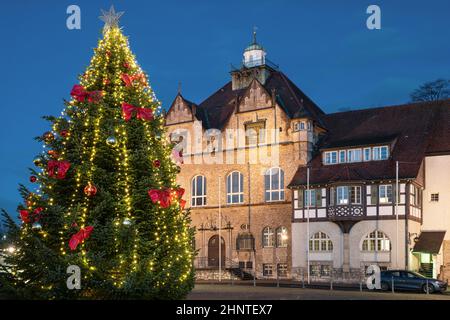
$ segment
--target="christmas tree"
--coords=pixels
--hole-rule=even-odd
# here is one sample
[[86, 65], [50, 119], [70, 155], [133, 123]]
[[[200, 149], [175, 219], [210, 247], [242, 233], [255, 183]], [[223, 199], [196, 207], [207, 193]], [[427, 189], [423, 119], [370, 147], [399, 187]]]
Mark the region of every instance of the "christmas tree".
[[[105, 22], [103, 34], [89, 66], [71, 92], [72, 99], [66, 102], [66, 108], [59, 117], [43, 117], [51, 122], [51, 130], [36, 138], [44, 143], [44, 152], [34, 160], [35, 167], [31, 171], [30, 182], [37, 186], [33, 191], [22, 185], [19, 189], [25, 201], [18, 209], [22, 223], [18, 227], [5, 211], [4, 215], [8, 229], [8, 240], [16, 250], [5, 254], [5, 262], [0, 277], [3, 290], [18, 297], [48, 299], [84, 298], [89, 299], [176, 299], [184, 297], [193, 287], [193, 231], [190, 227], [189, 213], [184, 210], [183, 189], [176, 184], [177, 165], [171, 157], [173, 147], [164, 137], [164, 120], [160, 105], [148, 83], [148, 79], [137, 63], [118, 24], [118, 19], [122, 13], [116, 13], [113, 7], [101, 17]], [[72, 287], [69, 265], [80, 271], [79, 282], [75, 269]]]

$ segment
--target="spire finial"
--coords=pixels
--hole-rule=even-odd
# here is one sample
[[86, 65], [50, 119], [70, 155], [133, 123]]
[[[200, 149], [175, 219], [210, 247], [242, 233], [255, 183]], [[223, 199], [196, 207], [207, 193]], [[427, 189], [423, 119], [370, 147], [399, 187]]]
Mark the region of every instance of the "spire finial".
[[253, 44], [254, 44], [258, 43], [256, 41], [256, 34], [257, 28], [255, 25], [253, 28]]
[[182, 95], [181, 94], [181, 81], [179, 81], [178, 84], [178, 94]]
[[116, 13], [113, 5], [112, 5], [109, 10], [108, 12], [107, 12], [102, 9], [101, 8], [102, 16], [99, 17], [101, 21], [102, 19], [105, 23], [104, 29], [109, 29], [114, 27], [118, 27], [120, 17], [125, 13], [123, 12], [118, 12]]

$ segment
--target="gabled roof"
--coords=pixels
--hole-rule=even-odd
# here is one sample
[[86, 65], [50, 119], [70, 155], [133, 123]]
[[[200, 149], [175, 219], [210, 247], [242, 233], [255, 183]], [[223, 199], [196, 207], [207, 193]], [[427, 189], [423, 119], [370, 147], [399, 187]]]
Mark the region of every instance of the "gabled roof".
[[[323, 127], [325, 126], [321, 118], [325, 113], [290, 80], [280, 71], [272, 70], [270, 75], [263, 87], [270, 93], [274, 89], [278, 103], [286, 113], [289, 118], [309, 117]], [[232, 91], [232, 82], [230, 81], [225, 85], [201, 103], [198, 105], [196, 117], [203, 122], [206, 129], [214, 128], [218, 129], [222, 129], [228, 121], [235, 109], [237, 101], [238, 103], [246, 92], [246, 88]]]
[[171, 105], [167, 111], [167, 115], [169, 113], [175, 104], [176, 101], [179, 96], [186, 104], [190, 109], [192, 113], [193, 108], [194, 110], [196, 105], [196, 104], [184, 98], [180, 92], [175, 96], [175, 97]]
[[[328, 131], [325, 137], [319, 142], [318, 149], [336, 147], [350, 147], [383, 142], [389, 143], [393, 147], [389, 160], [323, 165], [321, 152], [317, 151], [308, 165], [311, 169], [310, 184], [321, 184], [338, 181], [382, 180], [395, 178], [395, 162], [399, 160], [399, 179], [413, 179], [418, 177], [422, 161], [427, 154], [438, 153], [450, 154], [450, 99], [437, 102], [424, 102], [395, 106], [359, 110], [329, 114], [322, 117]], [[300, 186], [306, 184], [306, 165], [298, 168], [289, 186]]]

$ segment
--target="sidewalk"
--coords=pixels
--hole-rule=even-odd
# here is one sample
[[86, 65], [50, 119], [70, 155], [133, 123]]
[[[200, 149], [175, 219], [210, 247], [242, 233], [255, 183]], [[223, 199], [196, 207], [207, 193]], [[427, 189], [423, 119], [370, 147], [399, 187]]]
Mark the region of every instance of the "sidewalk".
[[[332, 282], [334, 283], [324, 281], [316, 282], [311, 281], [309, 285], [306, 281], [303, 284], [301, 281], [285, 280], [279, 280], [278, 284], [276, 280], [268, 279], [270, 280], [264, 279], [254, 281], [252, 280], [231, 280], [227, 279], [222, 281], [212, 280], [198, 280], [194, 283], [199, 284], [229, 285], [257, 286], [270, 287], [276, 287], [277, 285], [281, 287], [304, 288], [319, 289], [348, 290], [361, 290], [361, 285], [356, 283]], [[368, 291], [365, 284], [366, 283], [362, 283], [362, 290]]]

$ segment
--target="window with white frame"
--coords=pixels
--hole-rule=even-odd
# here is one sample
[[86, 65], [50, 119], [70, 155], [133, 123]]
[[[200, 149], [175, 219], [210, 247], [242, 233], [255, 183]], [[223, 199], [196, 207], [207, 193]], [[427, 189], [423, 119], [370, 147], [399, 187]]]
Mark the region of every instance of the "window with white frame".
[[274, 201], [280, 201], [284, 200], [285, 193], [284, 188], [284, 172], [281, 168], [275, 167], [266, 171], [265, 176], [265, 201], [269, 202]]
[[348, 163], [366, 161], [370, 161], [385, 160], [389, 158], [389, 146], [377, 146], [375, 147], [353, 148], [349, 149], [332, 151], [323, 151], [323, 163], [327, 164]]
[[199, 175], [197, 176], [196, 176], [192, 179], [191, 194], [192, 195], [191, 200], [191, 205], [194, 207], [201, 206], [205, 206], [206, 204], [206, 180], [205, 176]]
[[282, 226], [281, 226], [276, 229], [277, 240], [277, 247], [287, 247], [288, 243], [288, 232], [286, 227]]
[[316, 205], [316, 200], [317, 198], [316, 191], [317, 193], [316, 189], [312, 189], [308, 190], [305, 190], [304, 193], [304, 197], [305, 207], [315, 207]]
[[345, 205], [349, 204], [349, 193], [348, 186], [338, 186], [336, 189], [336, 204], [341, 205]]
[[236, 171], [234, 171], [227, 176], [227, 203], [230, 204], [234, 204], [243, 203], [243, 176], [240, 172]]
[[358, 204], [362, 204], [362, 190], [361, 186], [338, 186], [330, 188], [330, 205], [335, 205], [335, 204], [339, 205]]
[[274, 232], [272, 228], [270, 227], [265, 227], [263, 230], [262, 237], [262, 241], [263, 247], [273, 247], [274, 245]]
[[370, 161], [371, 159], [371, 148], [364, 148], [363, 161]]
[[273, 265], [271, 264], [263, 264], [263, 276], [273, 276]]
[[373, 160], [384, 160], [388, 159], [389, 155], [389, 148], [386, 146], [381, 146], [377, 147], [373, 147]]
[[278, 265], [277, 263], [277, 268], [278, 276], [281, 277], [286, 277], [287, 275], [287, 264], [285, 263], [279, 263]]
[[382, 232], [377, 230], [367, 234], [362, 243], [362, 251], [391, 251], [390, 242], [389, 238]]
[[362, 203], [361, 196], [361, 187], [359, 186], [351, 186], [350, 189], [350, 202], [353, 204], [360, 204]]
[[362, 150], [360, 149], [349, 149], [347, 152], [347, 162], [358, 162], [362, 161]]
[[333, 244], [331, 240], [327, 234], [319, 231], [320, 232], [315, 233], [310, 239], [309, 244], [309, 250], [312, 251], [333, 251]]
[[339, 153], [339, 163], [345, 163], [346, 161], [346, 150], [340, 150]]
[[381, 204], [385, 204], [392, 203], [393, 201], [393, 190], [392, 185], [379, 185], [379, 194], [378, 192], [379, 198], [379, 203]]
[[310, 265], [310, 275], [320, 277], [327, 277], [331, 276], [332, 268], [333, 267], [329, 264], [323, 264], [315, 263]]
[[329, 152], [325, 152], [324, 155], [324, 160], [325, 164], [336, 164], [337, 162], [337, 151], [331, 151]]

